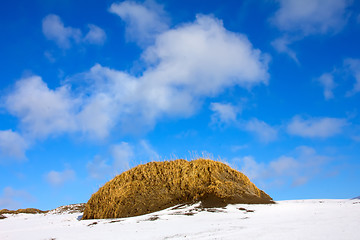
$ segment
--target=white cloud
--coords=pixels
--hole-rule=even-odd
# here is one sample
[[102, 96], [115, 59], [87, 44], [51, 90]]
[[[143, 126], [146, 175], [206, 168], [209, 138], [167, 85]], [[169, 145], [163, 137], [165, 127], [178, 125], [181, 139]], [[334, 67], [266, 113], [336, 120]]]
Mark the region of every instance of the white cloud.
[[146, 1], [142, 4], [137, 3], [133, 1], [125, 1], [120, 3], [113, 3], [110, 8], [109, 11], [119, 16], [126, 24], [126, 34], [128, 39], [132, 41], [136, 41], [140, 45], [146, 45], [153, 42], [156, 36], [157, 35], [167, 30], [169, 21], [167, 16], [165, 12], [161, 6], [152, 1]]
[[277, 129], [271, 126], [265, 122], [260, 120], [256, 118], [253, 118], [249, 120], [245, 120], [237, 119], [237, 114], [242, 110], [237, 107], [229, 103], [210, 103], [210, 109], [214, 112], [211, 116], [211, 120], [210, 125], [217, 125], [221, 127], [223, 125], [233, 125], [241, 130], [249, 132], [253, 134], [262, 142], [267, 143], [273, 141], [277, 139], [278, 131]]
[[74, 131], [76, 127], [73, 116], [73, 113], [78, 102], [70, 96], [70, 91], [69, 86], [65, 85], [53, 90], [49, 89], [39, 76], [28, 77], [17, 82], [14, 89], [5, 99], [5, 106], [10, 113], [20, 119], [22, 129], [33, 137], [38, 138], [46, 138], [48, 135], [61, 133], [65, 131]]
[[325, 73], [323, 74], [316, 80], [323, 86], [324, 90], [324, 96], [326, 100], [330, 99], [334, 97], [333, 93], [333, 89], [336, 87], [336, 83], [335, 82], [332, 74], [328, 73]]
[[42, 24], [42, 29], [43, 33], [47, 39], [54, 41], [60, 48], [69, 49], [73, 43], [78, 44], [85, 41], [91, 44], [96, 44], [101, 45], [105, 42], [106, 36], [104, 30], [97, 26], [92, 24], [88, 24], [89, 31], [84, 38], [81, 29], [70, 27], [71, 26], [65, 27], [60, 17], [54, 14], [49, 14], [43, 19]]
[[245, 123], [244, 128], [245, 130], [253, 133], [258, 137], [260, 141], [265, 142], [265, 143], [273, 141], [277, 139], [277, 135], [278, 131], [273, 127], [262, 121], [255, 118], [250, 120]]
[[238, 162], [241, 167], [241, 171], [253, 181], [254, 181], [265, 187], [277, 187], [287, 185], [294, 187], [305, 184], [312, 178], [316, 176], [323, 171], [325, 165], [330, 161], [329, 157], [317, 154], [313, 148], [306, 146], [301, 146], [296, 148], [294, 153], [289, 156], [282, 156], [267, 163], [262, 162], [258, 162], [251, 156], [233, 159], [233, 161]]
[[279, 8], [270, 20], [276, 27], [285, 34], [272, 42], [273, 47], [279, 52], [288, 54], [294, 61], [299, 62], [294, 51], [289, 46], [294, 42], [302, 39], [307, 36], [317, 34], [325, 34], [329, 33], [334, 34], [339, 32], [345, 26], [350, 15], [347, 11], [347, 8], [352, 4], [353, 0], [304, 0], [300, 1], [296, 0], [276, 0], [279, 4]]
[[63, 171], [55, 171], [53, 170], [47, 173], [45, 176], [46, 181], [50, 184], [54, 186], [60, 186], [64, 184], [66, 182], [73, 181], [75, 178], [75, 174], [74, 170], [70, 169], [66, 169]]
[[79, 84], [79, 78], [86, 83], [78, 87], [70, 87], [71, 78], [65, 84], [53, 89], [49, 89], [46, 83], [39, 77], [35, 76], [18, 81], [14, 88], [5, 98], [5, 107], [13, 115], [19, 118], [23, 132], [33, 138], [44, 138], [54, 135], [68, 133], [82, 133], [98, 139], [105, 139], [115, 127], [125, 133], [141, 132], [153, 127], [160, 118], [167, 117], [188, 117], [193, 115], [201, 106], [204, 99], [216, 96], [228, 88], [238, 86], [249, 88], [256, 85], [268, 83], [268, 56], [252, 46], [246, 36], [227, 31], [220, 20], [207, 16], [197, 16], [196, 21], [165, 32], [157, 36], [155, 43], [144, 51], [143, 58], [148, 67], [140, 74], [134, 76], [124, 72], [101, 66], [97, 64], [88, 72], [74, 76], [75, 81]]
[[239, 162], [241, 166], [241, 172], [242, 172], [248, 177], [252, 180], [255, 180], [261, 178], [265, 176], [264, 174], [266, 171], [266, 165], [263, 163], [259, 163], [255, 161], [254, 157], [250, 156], [246, 156], [241, 158], [236, 158], [235, 157], [234, 162]]
[[311, 138], [326, 138], [334, 136], [341, 133], [343, 129], [347, 124], [347, 122], [345, 119], [335, 118], [326, 118], [328, 117], [320, 118], [316, 118], [304, 119], [299, 116], [295, 116], [287, 126], [287, 130], [289, 134], [294, 135]]
[[50, 14], [43, 19], [42, 25], [42, 29], [43, 33], [47, 39], [55, 41], [59, 47], [64, 48], [68, 48], [72, 45], [71, 44], [72, 41], [76, 42], [80, 42], [81, 40], [82, 34], [80, 30], [75, 28], [69, 27], [65, 27], [59, 16], [52, 14]]
[[278, 176], [281, 175], [281, 176], [285, 175], [292, 175], [297, 174], [298, 169], [299, 171], [300, 163], [296, 161], [293, 157], [283, 156], [282, 156], [277, 159], [269, 163], [269, 169], [271, 169], [272, 173], [270, 173]]
[[115, 124], [116, 116], [115, 117], [116, 111], [115, 107], [113, 103], [113, 99], [109, 95], [102, 93], [91, 93], [93, 94], [86, 99], [82, 99], [82, 108], [77, 114], [73, 116], [76, 120], [78, 125], [77, 126], [78, 130], [80, 130], [84, 133], [86, 133], [93, 138], [101, 139], [105, 139], [109, 135], [110, 131]]
[[271, 45], [280, 53], [285, 53], [291, 57], [295, 62], [299, 64], [299, 62], [295, 52], [291, 49], [290, 50], [289, 45], [295, 40], [293, 39], [289, 39], [289, 37], [285, 36], [278, 38], [271, 42]]
[[17, 133], [12, 131], [13, 130], [0, 130], [0, 160], [4, 158], [5, 159], [9, 159], [22, 160], [26, 159], [25, 152], [29, 146], [27, 142], [22, 136]]
[[104, 156], [96, 155], [93, 160], [87, 163], [87, 169], [89, 174], [91, 178], [98, 179], [108, 179], [112, 178], [116, 175], [128, 170], [133, 167], [134, 159], [141, 159], [142, 163], [161, 159], [157, 153], [147, 141], [142, 140], [137, 143], [138, 144], [132, 145], [126, 142], [122, 142], [118, 144], [110, 145], [108, 155]]
[[299, 32], [305, 36], [312, 34], [322, 34], [330, 32], [337, 32], [343, 28], [346, 23], [349, 16], [346, 11], [347, 7], [352, 4], [352, 0], [304, 0], [300, 1], [296, 0], [278, 0], [280, 7], [271, 20], [280, 30], [290, 32]]
[[17, 190], [11, 187], [5, 187], [1, 196], [0, 197], [0, 209], [7, 209], [14, 210], [20, 208], [24, 203], [28, 204], [30, 202], [34, 201], [34, 198], [27, 191], [21, 190]]
[[351, 91], [347, 92], [347, 96], [351, 96], [359, 92], [360, 92], [360, 59], [356, 59], [348, 58], [349, 59], [345, 59], [344, 64], [345, 68], [349, 69], [356, 81]]
[[157, 37], [155, 45], [146, 49], [142, 58], [150, 65], [138, 78], [123, 72], [96, 65], [86, 74], [86, 78], [92, 83], [90, 99], [97, 99], [97, 95], [107, 99], [108, 105], [100, 108], [106, 112], [100, 115], [119, 123], [126, 130], [130, 130], [136, 126], [135, 130], [141, 129], [143, 125], [152, 127], [160, 117], [164, 116], [177, 117], [188, 117], [195, 113], [201, 104], [201, 99], [215, 96], [227, 88], [237, 85], [248, 87], [267, 82], [268, 78], [267, 67], [267, 57], [258, 50], [254, 49], [245, 36], [228, 32], [219, 20], [205, 16], [198, 16], [195, 22], [165, 32]]
[[239, 108], [232, 105], [233, 104], [225, 103], [218, 103], [214, 102], [210, 104], [210, 110], [214, 112], [211, 117], [211, 122], [210, 124], [220, 125], [224, 124], [228, 124], [235, 123], [237, 119], [237, 115], [240, 110]]
[[84, 42], [85, 41], [91, 44], [103, 45], [106, 39], [106, 34], [104, 30], [97, 26], [92, 24], [89, 24], [88, 27], [89, 27], [89, 31], [84, 38]]
[[87, 163], [87, 169], [89, 174], [91, 178], [98, 179], [109, 179], [129, 169], [130, 169], [132, 161], [134, 160], [135, 153], [133, 147], [129, 144], [125, 142], [120, 142], [122, 143], [111, 145], [109, 148], [109, 156], [104, 156], [96, 155], [93, 160]]

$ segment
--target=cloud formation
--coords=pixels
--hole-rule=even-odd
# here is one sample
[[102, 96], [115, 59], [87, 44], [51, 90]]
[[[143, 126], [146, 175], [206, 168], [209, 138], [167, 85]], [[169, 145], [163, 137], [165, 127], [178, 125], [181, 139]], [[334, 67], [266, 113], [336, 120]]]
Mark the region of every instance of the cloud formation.
[[9, 113], [19, 118], [23, 133], [32, 138], [45, 138], [49, 136], [67, 133], [83, 133], [97, 139], [103, 139], [109, 136], [111, 130], [117, 127], [124, 132], [142, 132], [153, 127], [160, 118], [167, 117], [188, 117], [194, 114], [201, 107], [203, 99], [216, 96], [228, 88], [238, 86], [249, 88], [261, 84], [267, 84], [269, 76], [267, 71], [268, 67], [268, 56], [252, 46], [248, 39], [243, 35], [227, 31], [220, 20], [209, 16], [199, 15], [194, 22], [164, 32], [157, 36], [154, 44], [145, 49], [142, 58], [147, 67], [142, 73], [135, 76], [123, 71], [108, 68], [97, 64], [88, 71], [75, 77], [83, 80], [84, 85], [74, 89], [70, 84], [72, 79], [55, 89], [49, 89], [47, 85], [40, 77], [36, 76], [22, 79], [16, 83], [15, 87], [5, 98], [5, 106]]
[[104, 156], [96, 155], [93, 160], [87, 163], [87, 170], [90, 177], [98, 180], [111, 178], [129, 169], [134, 166], [135, 159], [142, 159], [146, 162], [151, 161], [155, 161], [161, 159], [157, 153], [147, 141], [141, 140], [137, 145], [131, 145], [126, 142], [122, 142], [118, 144], [115, 144], [109, 147], [108, 155]]
[[18, 190], [8, 186], [3, 189], [3, 193], [0, 197], [0, 209], [7, 209], [14, 210], [20, 208], [22, 205], [22, 203], [27, 203], [34, 201], [34, 199], [32, 195], [26, 191], [24, 190]]
[[106, 35], [104, 31], [99, 27], [92, 24], [88, 24], [89, 31], [84, 38], [81, 29], [70, 27], [71, 26], [65, 27], [65, 26], [60, 17], [54, 14], [49, 14], [43, 19], [42, 24], [42, 29], [43, 33], [47, 39], [53, 41], [61, 48], [66, 49], [70, 48], [74, 44], [78, 44], [82, 42], [87, 42], [93, 44], [97, 44], [102, 45], [106, 39]]
[[283, 36], [273, 41], [272, 44], [277, 51], [288, 54], [291, 58], [297, 62], [296, 53], [288, 46], [295, 41], [297, 41], [307, 36], [317, 34], [325, 34], [329, 33], [334, 34], [338, 33], [345, 26], [350, 15], [346, 9], [352, 4], [353, 0], [305, 0], [301, 1], [295, 0], [276, 0], [279, 4], [279, 8], [269, 21], [285, 34]]
[[326, 117], [322, 118], [314, 118], [304, 119], [299, 116], [295, 116], [287, 126], [287, 132], [292, 135], [309, 138], [326, 138], [334, 136], [343, 132], [343, 128], [347, 125], [347, 121], [345, 119], [337, 118], [330, 118]]
[[77, 43], [81, 41], [82, 34], [80, 30], [75, 28], [69, 27], [65, 27], [62, 21], [59, 16], [52, 14], [50, 14], [43, 19], [42, 25], [42, 29], [44, 34], [46, 38], [50, 40], [55, 41], [58, 46], [62, 48], [68, 48], [71, 46], [71, 42], [73, 41]]
[[360, 92], [360, 59], [347, 58], [349, 59], [345, 59], [344, 64], [345, 68], [349, 70], [354, 78], [355, 78], [355, 82], [353, 86], [353, 89], [347, 92], [346, 96], [351, 96], [359, 92]]
[[106, 39], [106, 34], [104, 30], [97, 26], [92, 24], [90, 24], [88, 25], [89, 31], [85, 36], [83, 40], [91, 44], [103, 45]]
[[210, 110], [214, 112], [211, 116], [211, 125], [218, 125], [220, 126], [224, 124], [226, 125], [237, 122], [237, 115], [240, 110], [238, 107], [236, 107], [229, 103], [220, 103], [214, 102], [210, 104]]
[[210, 110], [214, 112], [211, 116], [211, 120], [210, 125], [216, 125], [220, 127], [224, 126], [228, 126], [233, 125], [241, 130], [246, 131], [256, 136], [261, 142], [268, 143], [277, 139], [278, 131], [276, 128], [271, 126], [265, 122], [260, 120], [256, 118], [253, 118], [249, 120], [238, 119], [237, 115], [241, 112], [241, 109], [229, 103], [210, 103]]
[[284, 53], [288, 55], [291, 58], [298, 64], [299, 64], [299, 61], [295, 52], [288, 46], [296, 39], [291, 39], [289, 36], [285, 35], [285, 36], [278, 38], [271, 42], [271, 44], [275, 49], [277, 51], [280, 53]]
[[60, 186], [67, 182], [71, 181], [75, 179], [75, 171], [71, 169], [66, 169], [63, 171], [55, 171], [53, 170], [47, 173], [45, 176], [46, 181], [53, 186]]
[[278, 130], [263, 121], [253, 118], [245, 123], [244, 128], [245, 130], [250, 132], [256, 135], [260, 141], [267, 143], [273, 141], [277, 139]]
[[313, 148], [306, 146], [300, 146], [296, 148], [294, 153], [289, 156], [284, 155], [267, 163], [258, 162], [251, 156], [247, 156], [240, 158], [235, 158], [234, 161], [239, 163], [241, 167], [241, 171], [254, 181], [265, 187], [280, 187], [288, 184], [292, 187], [300, 186], [307, 183], [312, 178], [318, 174], [330, 160], [329, 157], [317, 154]]
[[321, 75], [317, 80], [323, 87], [324, 88], [324, 92], [323, 93], [326, 100], [328, 100], [334, 98], [334, 96], [333, 91], [336, 86], [333, 75], [329, 73], [325, 73]]
[[76, 130], [76, 123], [74, 119], [74, 113], [76, 110], [77, 100], [71, 96], [69, 86], [65, 85], [53, 90], [49, 89], [46, 83], [38, 76], [31, 77], [22, 79], [16, 83], [13, 90], [5, 99], [5, 106], [8, 112], [20, 119], [21, 127], [25, 135], [29, 135], [33, 138], [45, 138], [50, 135], [62, 133], [63, 131], [70, 132]]
[[134, 160], [134, 155], [135, 155], [133, 146], [125, 142], [118, 143], [120, 144], [115, 144], [109, 147], [109, 156], [104, 156], [96, 155], [93, 160], [87, 163], [87, 170], [91, 178], [98, 179], [111, 178], [118, 174], [122, 173], [122, 172], [130, 169], [132, 161]]
[[126, 36], [129, 41], [133, 41], [137, 42], [141, 46], [145, 46], [154, 42], [155, 37], [159, 34], [165, 31], [169, 28], [169, 20], [165, 11], [164, 11], [162, 6], [153, 1], [146, 1], [142, 4], [131, 1], [124, 1], [120, 3], [113, 3], [108, 11], [117, 15], [125, 22], [126, 26], [125, 30], [126, 32]]
[[280, 6], [280, 7], [271, 20], [274, 25], [283, 31], [290, 32], [300, 32], [301, 35], [306, 36], [312, 34], [322, 34], [330, 32], [337, 32], [343, 28], [346, 23], [349, 16], [345, 10], [352, 4], [353, 0], [305, 0], [301, 1], [293, 0], [277, 0]]
[[23, 160], [26, 159], [25, 153], [29, 146], [29, 145], [25, 139], [19, 134], [16, 132], [11, 131], [13, 130], [7, 130], [1, 131], [0, 129], [0, 163], [3, 159], [5, 161], [11, 159], [19, 160]]

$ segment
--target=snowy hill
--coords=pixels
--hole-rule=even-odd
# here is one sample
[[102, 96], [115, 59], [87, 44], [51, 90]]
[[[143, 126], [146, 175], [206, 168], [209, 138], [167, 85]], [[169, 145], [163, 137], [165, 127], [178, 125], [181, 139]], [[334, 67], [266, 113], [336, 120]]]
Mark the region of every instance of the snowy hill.
[[224, 208], [201, 209], [198, 204], [189, 206], [182, 205], [160, 211], [155, 213], [134, 217], [118, 219], [81, 220], [82, 213], [78, 211], [61, 211], [53, 211], [43, 214], [19, 214], [15, 215], [5, 214], [7, 218], [0, 220], [0, 239], [5, 240], [36, 239], [54, 239], [58, 240], [67, 239], [177, 239], [239, 239], [239, 235], [243, 239], [357, 239], [360, 234], [360, 200], [295, 200], [291, 201], [280, 201], [276, 204], [264, 205], [247, 205], [243, 204], [229, 205]]

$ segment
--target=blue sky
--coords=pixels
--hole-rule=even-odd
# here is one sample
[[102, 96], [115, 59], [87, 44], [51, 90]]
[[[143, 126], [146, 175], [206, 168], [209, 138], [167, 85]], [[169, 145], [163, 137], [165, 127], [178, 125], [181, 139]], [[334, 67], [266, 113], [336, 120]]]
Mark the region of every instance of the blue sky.
[[276, 200], [315, 198], [350, 198], [360, 195], [360, 53], [360, 5], [358, 1], [340, 0], [186, 1], [69, 1], [22, 0], [3, 3], [0, 9], [0, 68], [1, 72], [0, 91], [0, 208], [16, 208], [31, 207], [51, 209], [61, 205], [86, 201], [103, 184], [116, 175], [136, 165], [154, 160], [167, 160], [177, 158], [190, 159], [203, 156], [218, 159], [243, 172], [256, 184]]

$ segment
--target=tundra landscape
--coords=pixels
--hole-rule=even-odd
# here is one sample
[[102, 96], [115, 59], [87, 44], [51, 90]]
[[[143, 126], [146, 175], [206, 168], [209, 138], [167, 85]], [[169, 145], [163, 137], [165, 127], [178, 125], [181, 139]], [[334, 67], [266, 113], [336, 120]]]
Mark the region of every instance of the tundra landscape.
[[0, 3], [0, 239], [194, 239], [355, 239], [359, 238], [360, 151], [360, 0], [234, 0], [218, 1], [188, 0], [15, 0]]

